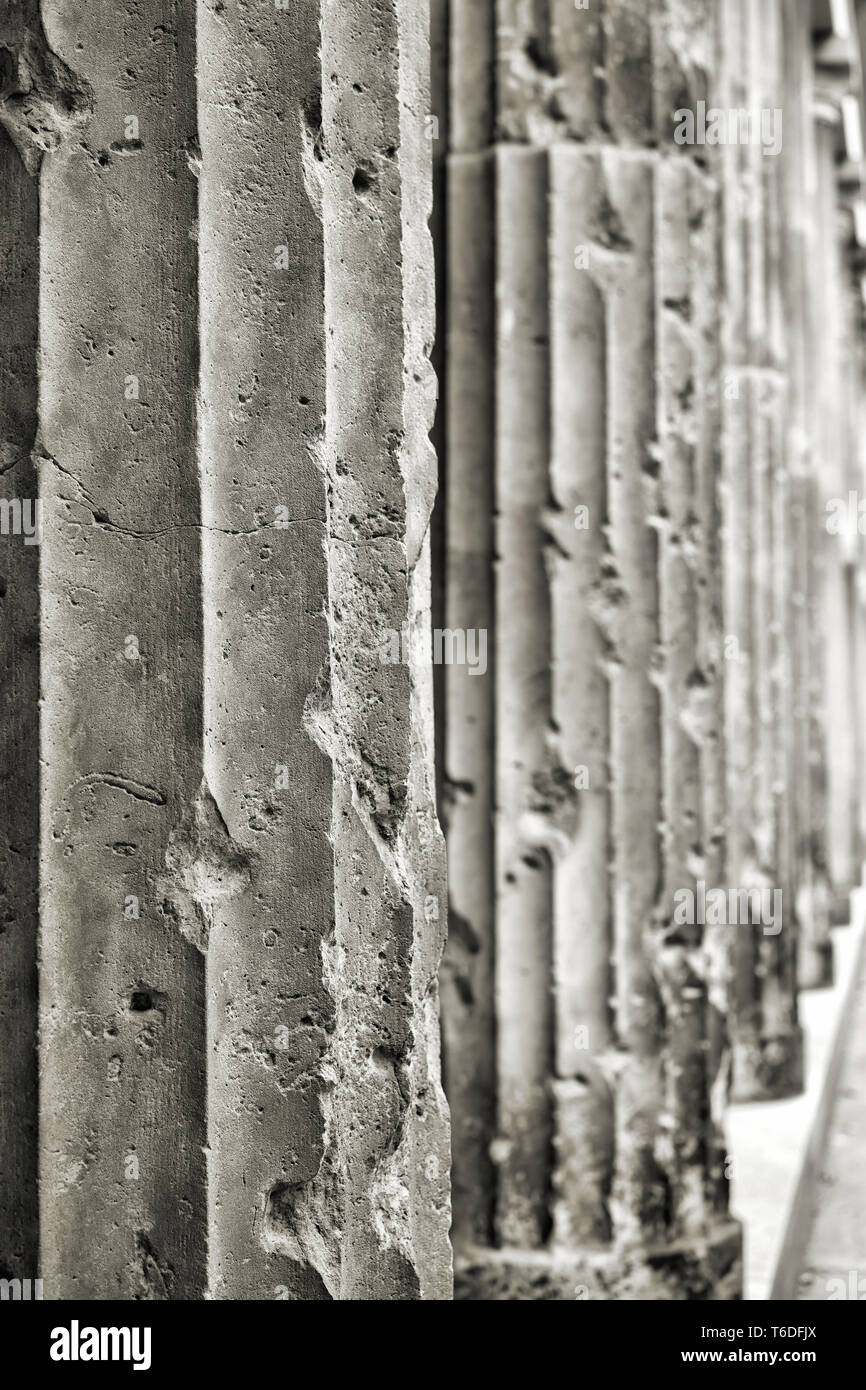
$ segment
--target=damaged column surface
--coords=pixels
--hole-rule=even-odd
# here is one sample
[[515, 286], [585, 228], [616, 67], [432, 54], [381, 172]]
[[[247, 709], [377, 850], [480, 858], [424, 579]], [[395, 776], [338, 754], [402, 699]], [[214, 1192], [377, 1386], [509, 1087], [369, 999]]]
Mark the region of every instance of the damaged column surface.
[[817, 415], [816, 504], [814, 518], [819, 577], [816, 611], [817, 626], [826, 634], [824, 659], [818, 673], [817, 703], [824, 716], [818, 758], [826, 769], [825, 804], [827, 830], [827, 868], [831, 890], [831, 922], [848, 921], [850, 889], [859, 881], [857, 733], [856, 700], [852, 679], [856, 621], [855, 576], [862, 557], [861, 473], [856, 455], [859, 442], [849, 403], [857, 362], [851, 310], [851, 284], [847, 242], [850, 226], [849, 202], [860, 197], [863, 135], [860, 101], [860, 60], [850, 30], [837, 19], [834, 35], [816, 42], [815, 69], [816, 186], [818, 195], [813, 290], [818, 311], [815, 339]]
[[833, 955], [829, 914], [830, 900], [826, 861], [826, 804], [824, 763], [811, 757], [810, 686], [823, 667], [823, 631], [812, 627], [816, 590], [816, 547], [822, 542], [824, 520], [817, 498], [815, 468], [820, 446], [820, 416], [817, 399], [822, 372], [810, 356], [824, 307], [812, 294], [811, 278], [815, 276], [817, 181], [812, 38], [809, 0], [796, 0], [795, 4], [781, 6], [781, 34], [784, 83], [784, 207], [782, 256], [787, 342], [786, 444], [790, 471], [790, 512], [791, 539], [788, 569], [791, 676], [790, 708], [793, 725], [790, 801], [794, 898], [785, 915], [795, 912], [797, 931], [797, 968], [799, 988], [819, 988], [833, 983]]
[[187, 154], [195, 135], [195, 47], [190, 15], [169, 31], [157, 1], [128, 7], [120, 24], [116, 7], [100, 0], [83, 8], [43, 3], [47, 39], [57, 57], [43, 57], [55, 107], [65, 112], [58, 147], [45, 156], [41, 172], [39, 466], [45, 525], [41, 553], [42, 669], [42, 789], [40, 1041], [42, 1270], [47, 1298], [149, 1298], [203, 1297], [206, 1286], [205, 1166], [205, 983], [203, 957], [180, 928], [184, 907], [167, 862], [173, 832], [196, 799], [201, 779], [201, 613], [195, 395], [198, 342], [196, 303], [196, 185]]
[[[797, 934], [790, 813], [790, 772], [796, 731], [790, 690], [789, 551], [791, 526], [784, 409], [788, 385], [783, 358], [780, 226], [782, 187], [778, 157], [755, 141], [729, 143], [723, 153], [725, 177], [725, 388], [723, 394], [726, 725], [730, 819], [730, 882], [740, 906], [733, 923], [735, 970], [731, 1007], [732, 1085], [736, 1100], [768, 1099], [797, 1093], [802, 1086], [802, 1040], [797, 1011]], [[783, 77], [781, 21], [778, 7], [758, 0], [724, 0], [722, 27], [724, 101], [726, 108], [773, 111], [782, 107]]]
[[[46, 0], [43, 36], [36, 6], [12, 5], [0, 33], [0, 153], [14, 212], [2, 297], [13, 331], [0, 361], [1, 465], [21, 497], [34, 497], [33, 454], [43, 503], [40, 609], [33, 547], [3, 535], [7, 738], [22, 750], [0, 805], [15, 870], [3, 868], [0, 1080], [15, 1102], [3, 1107], [0, 1278], [43, 1275], [46, 1299], [449, 1299], [451, 1292], [448, 1122], [439, 1074], [438, 969], [446, 922], [444, 848], [434, 812], [428, 537], [436, 470], [429, 436], [434, 402], [427, 11], [417, 0], [245, 7], [204, 4], [167, 13], [157, 2], [69, 7]], [[41, 875], [40, 1130], [36, 1138], [36, 874]], [[41, 751], [41, 851], [31, 787]], [[41, 729], [37, 742], [37, 621], [41, 615]]]
[[443, 847], [432, 803], [432, 690], [429, 678], [429, 521], [435, 490], [435, 460], [428, 438], [436, 389], [430, 365], [433, 312], [425, 7], [405, 0], [335, 6], [309, 1], [285, 11], [200, 9], [202, 422], [206, 771], [210, 792], [196, 816], [196, 863], [189, 870], [210, 923], [200, 947], [207, 957], [209, 1013], [210, 1239], [212, 1296], [387, 1300], [450, 1297], [448, 1131], [439, 1077], [437, 975], [446, 918]]
[[[480, 353], [495, 351], [495, 380], [474, 376], [474, 405], [489, 412], [476, 433], [470, 423], [463, 365], [448, 365], [446, 490], [466, 503], [448, 508], [449, 615], [476, 626], [493, 605], [493, 696], [472, 691], [472, 713], [448, 703], [445, 771], [461, 927], [446, 1004], [447, 1084], [454, 1117], [457, 1183], [484, 1205], [477, 1221], [464, 1203], [454, 1207], [458, 1297], [473, 1299], [730, 1298], [739, 1290], [739, 1230], [729, 1218], [720, 1125], [726, 1078], [727, 941], [697, 915], [698, 879], [718, 884], [724, 872], [724, 750], [721, 738], [721, 573], [718, 561], [718, 190], [698, 151], [677, 149], [672, 112], [702, 96], [715, 59], [716, 6], [607, 4], [586, 9], [503, 0], [497, 5], [452, 4], [449, 305], [475, 261]], [[458, 47], [477, 31], [495, 43], [496, 88], [466, 81], [468, 62]], [[465, 837], [481, 845], [496, 878], [493, 908], [470, 887]], [[471, 217], [487, 181], [495, 225]], [[486, 498], [495, 508], [495, 556], [481, 515]], [[474, 612], [458, 587], [471, 556]], [[455, 244], [455, 230], [473, 222], [476, 242]], [[457, 1050], [470, 1038], [480, 1042], [478, 1059]], [[692, 917], [675, 913], [690, 896]], [[455, 674], [452, 689], [474, 684]]]

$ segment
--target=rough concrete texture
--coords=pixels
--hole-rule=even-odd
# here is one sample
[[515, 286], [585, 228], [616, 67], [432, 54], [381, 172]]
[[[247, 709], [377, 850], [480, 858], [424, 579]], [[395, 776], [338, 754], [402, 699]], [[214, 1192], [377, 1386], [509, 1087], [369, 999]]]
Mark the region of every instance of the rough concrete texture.
[[[802, 1083], [802, 1037], [797, 1015], [797, 920], [791, 816], [791, 772], [795, 753], [791, 674], [789, 552], [791, 541], [791, 490], [783, 424], [787, 407], [782, 286], [782, 176], [780, 163], [757, 144], [724, 148], [726, 230], [725, 379], [723, 429], [726, 554], [725, 628], [728, 675], [727, 732], [731, 837], [729, 884], [781, 894], [782, 930], [768, 934], [763, 924], [737, 928], [732, 1011], [733, 1094], [740, 1100], [796, 1093]], [[731, 0], [724, 9], [721, 89], [726, 106], [775, 109], [796, 89], [785, 85], [781, 7]], [[796, 196], [802, 199], [803, 183], [798, 178]]]
[[[804, 1075], [797, 991], [833, 978], [832, 926], [865, 844], [866, 601], [861, 533], [827, 526], [827, 511], [863, 487], [864, 229], [849, 98], [863, 96], [856, 49], [816, 45], [810, 0], [445, 0], [302, 0], [9, 1], [0, 18], [0, 174], [7, 197], [0, 239], [0, 502], [0, 656], [0, 1278], [43, 1276], [47, 1298], [369, 1300], [450, 1299], [454, 1234], [459, 1297], [474, 1299], [735, 1299], [741, 1295], [741, 1232], [729, 1213], [725, 1102], [795, 1095]], [[759, 142], [677, 143], [674, 112], [704, 104], [783, 113], [782, 150], [768, 158]], [[706, 897], [720, 887], [728, 905], [757, 890], [783, 903], [771, 923], [705, 919]], [[41, 545], [9, 525], [11, 501], [40, 497]], [[470, 634], [485, 638], [484, 669], [453, 657]], [[436, 813], [436, 779], [449, 839], [449, 875]]]
[[[834, 94], [835, 147], [824, 141], [812, 98], [820, 77], [807, 2], [600, 0], [583, 10], [566, 0], [457, 0], [450, 6], [445, 373], [446, 610], [449, 627], [493, 625], [487, 690], [464, 669], [448, 669], [443, 761], [453, 927], [444, 972], [446, 1085], [452, 1107], [458, 1296], [473, 1298], [738, 1297], [740, 1275], [736, 1225], [727, 1218], [728, 1155], [722, 1125], [730, 1078], [739, 1099], [794, 1095], [803, 1083], [797, 989], [832, 979], [831, 895], [846, 888], [860, 848], [855, 702], [861, 596], [852, 579], [858, 553], [829, 544], [824, 504], [860, 477], [851, 421], [861, 359], [853, 350], [852, 278], [839, 221], [839, 93]], [[673, 111], [698, 105], [783, 111], [782, 158], [766, 156], [759, 143], [675, 144]], [[780, 895], [780, 924], [678, 921], [674, 901], [699, 885]], [[832, 371], [820, 362], [825, 336], [833, 336]], [[838, 866], [827, 872], [827, 842], [836, 835]]]
[[[44, 1278], [46, 1298], [442, 1299], [451, 1297], [448, 1123], [440, 1076], [437, 978], [446, 922], [443, 844], [434, 809], [428, 528], [435, 489], [432, 271], [427, 12], [419, 3], [127, 5], [44, 3], [6, 6], [0, 30], [0, 162], [10, 201], [3, 239], [2, 470], [18, 496], [43, 499], [42, 552], [3, 536], [3, 738], [8, 754], [2, 792], [0, 1275]], [[36, 877], [40, 879], [38, 1144], [36, 1102]], [[383, 636], [410, 633], [408, 662], [382, 663]]]
[[[736, 1297], [740, 1235], [727, 1215], [721, 1119], [728, 1062], [726, 1027], [731, 950], [722, 933], [673, 921], [673, 892], [702, 878], [723, 883], [725, 799], [719, 527], [719, 183], [702, 158], [673, 144], [670, 111], [704, 90], [716, 43], [714, 6], [608, 4], [577, 13], [572, 5], [452, 5], [448, 188], [445, 486], [448, 503], [446, 606], [450, 626], [494, 623], [489, 690], [459, 667], [449, 671], [444, 757], [452, 928], [445, 969], [446, 1082], [454, 1120], [455, 1237], [459, 1296], [466, 1298]], [[493, 436], [476, 417], [487, 409]], [[481, 81], [488, 60], [497, 80]]]

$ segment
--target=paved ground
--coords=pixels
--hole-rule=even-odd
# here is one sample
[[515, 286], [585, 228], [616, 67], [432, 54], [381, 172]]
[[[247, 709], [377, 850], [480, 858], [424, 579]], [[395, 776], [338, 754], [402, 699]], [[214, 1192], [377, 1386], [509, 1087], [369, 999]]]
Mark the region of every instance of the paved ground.
[[831, 1301], [854, 1298], [866, 1301], [866, 953], [857, 986], [857, 994], [818, 1189], [818, 1197], [797, 1294], [798, 1300]]

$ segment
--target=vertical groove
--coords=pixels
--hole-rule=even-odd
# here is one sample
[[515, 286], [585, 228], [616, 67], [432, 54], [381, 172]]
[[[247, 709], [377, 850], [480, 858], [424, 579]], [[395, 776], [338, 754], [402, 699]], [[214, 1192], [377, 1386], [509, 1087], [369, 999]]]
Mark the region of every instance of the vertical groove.
[[[0, 668], [4, 672], [0, 709], [2, 725], [0, 800], [0, 1097], [0, 1278], [35, 1278], [39, 1271], [38, 1229], [37, 960], [39, 826], [39, 596], [39, 549], [19, 535], [3, 536], [0, 571]], [[5, 192], [5, 213], [0, 230], [0, 319], [4, 326], [0, 358], [0, 466], [3, 499], [37, 499], [37, 476], [32, 455], [37, 429], [38, 271], [39, 206], [38, 179], [27, 167], [10, 133], [0, 127], [0, 182]], [[8, 5], [0, 25], [0, 47], [15, 53], [28, 27], [38, 23], [38, 6], [28, 2]]]
[[[322, 174], [325, 263], [326, 422], [323, 449], [328, 504], [328, 565], [331, 660], [330, 699], [320, 713], [320, 735], [334, 765], [333, 835], [337, 878], [335, 936], [328, 967], [336, 1009], [333, 1057], [336, 1070], [333, 1141], [340, 1165], [343, 1210], [341, 1298], [440, 1299], [451, 1297], [447, 1112], [439, 1078], [438, 972], [446, 922], [444, 846], [434, 810], [430, 641], [430, 519], [435, 493], [435, 458], [428, 438], [434, 415], [435, 384], [430, 361], [434, 328], [434, 293], [430, 236], [430, 144], [423, 125], [429, 104], [426, 76], [428, 6], [390, 0], [373, 14], [361, 0], [323, 11], [322, 47], [324, 164]], [[406, 633], [406, 657], [382, 660], [389, 639]]]
[[549, 673], [550, 651], [549, 600], [539, 522], [549, 496], [549, 351], [547, 267], [548, 175], [546, 151], [499, 147], [496, 155], [497, 215], [496, 592], [495, 680], [496, 684], [496, 970], [498, 1093], [498, 1237], [502, 1243], [532, 1248], [543, 1244], [548, 1234], [551, 1126], [548, 1084], [551, 1068], [550, 948], [551, 870], [544, 814], [560, 788], [549, 745], [550, 701]]
[[494, 1023], [493, 670], [494, 384], [494, 223], [495, 169], [491, 153], [451, 154], [449, 161], [449, 220], [447, 492], [446, 631], [485, 633], [487, 659], [485, 671], [456, 663], [445, 666], [446, 729], [444, 810], [449, 846], [449, 941], [442, 973], [446, 1082], [453, 1114], [453, 1195], [455, 1240], [490, 1242], [492, 1230], [493, 1174], [489, 1149], [494, 1137], [496, 1092]]
[[612, 624], [611, 732], [612, 828], [614, 895], [613, 940], [616, 1042], [625, 1054], [616, 1087], [616, 1168], [612, 1200], [614, 1224], [622, 1240], [640, 1240], [662, 1227], [667, 1203], [666, 1181], [655, 1156], [655, 1129], [663, 1093], [662, 1025], [664, 956], [654, 957], [644, 948], [655, 919], [661, 880], [659, 829], [661, 817], [659, 698], [653, 676], [659, 636], [656, 529], [650, 524], [657, 467], [651, 444], [655, 437], [655, 370], [647, 371], [647, 363], [655, 364], [654, 265], [654, 172], [652, 162], [641, 154], [612, 150], [604, 155], [608, 195], [626, 249], [620, 254], [608, 306], [608, 400], [607, 483], [615, 614]]
[[693, 237], [705, 210], [699, 180], [688, 160], [673, 158], [660, 164], [656, 179], [656, 323], [659, 382], [657, 421], [661, 458], [658, 516], [659, 556], [659, 646], [657, 665], [661, 702], [661, 747], [664, 872], [664, 891], [660, 916], [665, 950], [659, 954], [670, 1063], [668, 1085], [671, 1131], [669, 1167], [675, 1217], [684, 1229], [701, 1229], [707, 1221], [705, 1172], [708, 1164], [709, 1074], [703, 1041], [707, 1020], [707, 1002], [699, 951], [706, 925], [677, 910], [683, 889], [697, 896], [700, 884], [716, 890], [709, 840], [714, 828], [705, 822], [701, 756], [711, 676], [699, 663], [701, 570], [698, 563], [705, 541], [700, 491], [698, 445], [705, 387], [696, 353], [697, 317], [705, 287], [692, 279]]
[[555, 1031], [556, 1180], [555, 1241], [566, 1248], [610, 1237], [609, 1199], [613, 1159], [613, 1102], [604, 1063], [611, 1044], [611, 983], [609, 729], [609, 647], [605, 636], [604, 606], [610, 592], [605, 435], [607, 401], [605, 276], [611, 256], [604, 246], [604, 182], [599, 153], [558, 146], [551, 149], [551, 496], [546, 515], [552, 637], [552, 736], [559, 786], [548, 817], [554, 886], [553, 900]]
[[60, 122], [66, 139], [44, 162], [41, 185], [41, 290], [40, 469], [46, 521], [42, 548], [41, 1157], [43, 1268], [48, 1297], [192, 1298], [203, 1296], [205, 1268], [203, 960], [193, 941], [188, 897], [172, 866], [178, 833], [201, 781], [199, 501], [192, 382], [196, 373], [195, 181], [188, 162], [195, 136], [193, 23], [185, 8], [149, 3], [127, 10], [120, 24], [115, 7], [96, 2], [71, 14], [52, 0], [44, 8], [56, 87], [71, 89], [81, 120]]
[[494, 977], [494, 596], [493, 591], [495, 360], [495, 162], [491, 149], [494, 92], [494, 0], [453, 0], [449, 6], [447, 204], [445, 319], [437, 324], [437, 340], [445, 333], [445, 630], [485, 633], [487, 660], [484, 672], [455, 663], [444, 666], [442, 679], [445, 714], [442, 809], [448, 843], [449, 935], [443, 967], [443, 1035], [445, 1082], [452, 1114], [452, 1193], [454, 1246], [490, 1245], [494, 1239], [495, 1171], [491, 1155], [496, 1123], [496, 1078]]
[[200, 247], [202, 344], [201, 429], [205, 594], [205, 770], [192, 874], [200, 909], [207, 918], [211, 1297], [324, 1299], [340, 1297], [340, 1212], [331, 1206], [337, 1179], [326, 1131], [334, 1005], [322, 957], [333, 937], [334, 874], [330, 832], [331, 768], [305, 724], [305, 711], [327, 682], [329, 654], [326, 617], [325, 485], [320, 456], [325, 394], [324, 257], [318, 167], [322, 157], [319, 5], [310, 3], [284, 11], [199, 5]]
[[844, 570], [854, 538], [844, 531], [828, 534], [826, 505], [832, 498], [847, 501], [849, 481], [839, 386], [847, 369], [840, 280], [841, 275], [836, 186], [836, 165], [840, 117], [831, 104], [825, 104], [818, 119], [817, 147], [819, 228], [818, 233], [819, 281], [815, 288], [821, 306], [818, 404], [820, 424], [820, 445], [817, 464], [818, 504], [812, 516], [820, 534], [816, 537], [821, 575], [821, 590], [817, 622], [832, 639], [823, 644], [823, 720], [821, 759], [826, 768], [826, 809], [828, 869], [833, 897], [844, 911], [853, 877], [848, 779], [851, 765], [850, 731], [844, 723], [849, 714], [847, 697], [848, 655], [848, 628]]

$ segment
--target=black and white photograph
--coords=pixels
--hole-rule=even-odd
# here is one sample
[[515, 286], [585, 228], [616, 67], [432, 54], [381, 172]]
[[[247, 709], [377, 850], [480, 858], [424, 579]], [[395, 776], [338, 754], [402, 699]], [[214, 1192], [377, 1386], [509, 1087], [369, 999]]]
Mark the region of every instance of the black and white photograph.
[[[615, 1375], [712, 1363], [810, 1365], [832, 1381], [831, 1356], [856, 1355], [857, 1312], [814, 1307], [866, 1297], [866, 0], [0, 0], [0, 1332], [27, 1371], [63, 1377], [219, 1370], [225, 1337], [259, 1347], [305, 1340], [293, 1302], [571, 1302], [563, 1330]], [[354, 1326], [327, 1312], [316, 1339]]]

